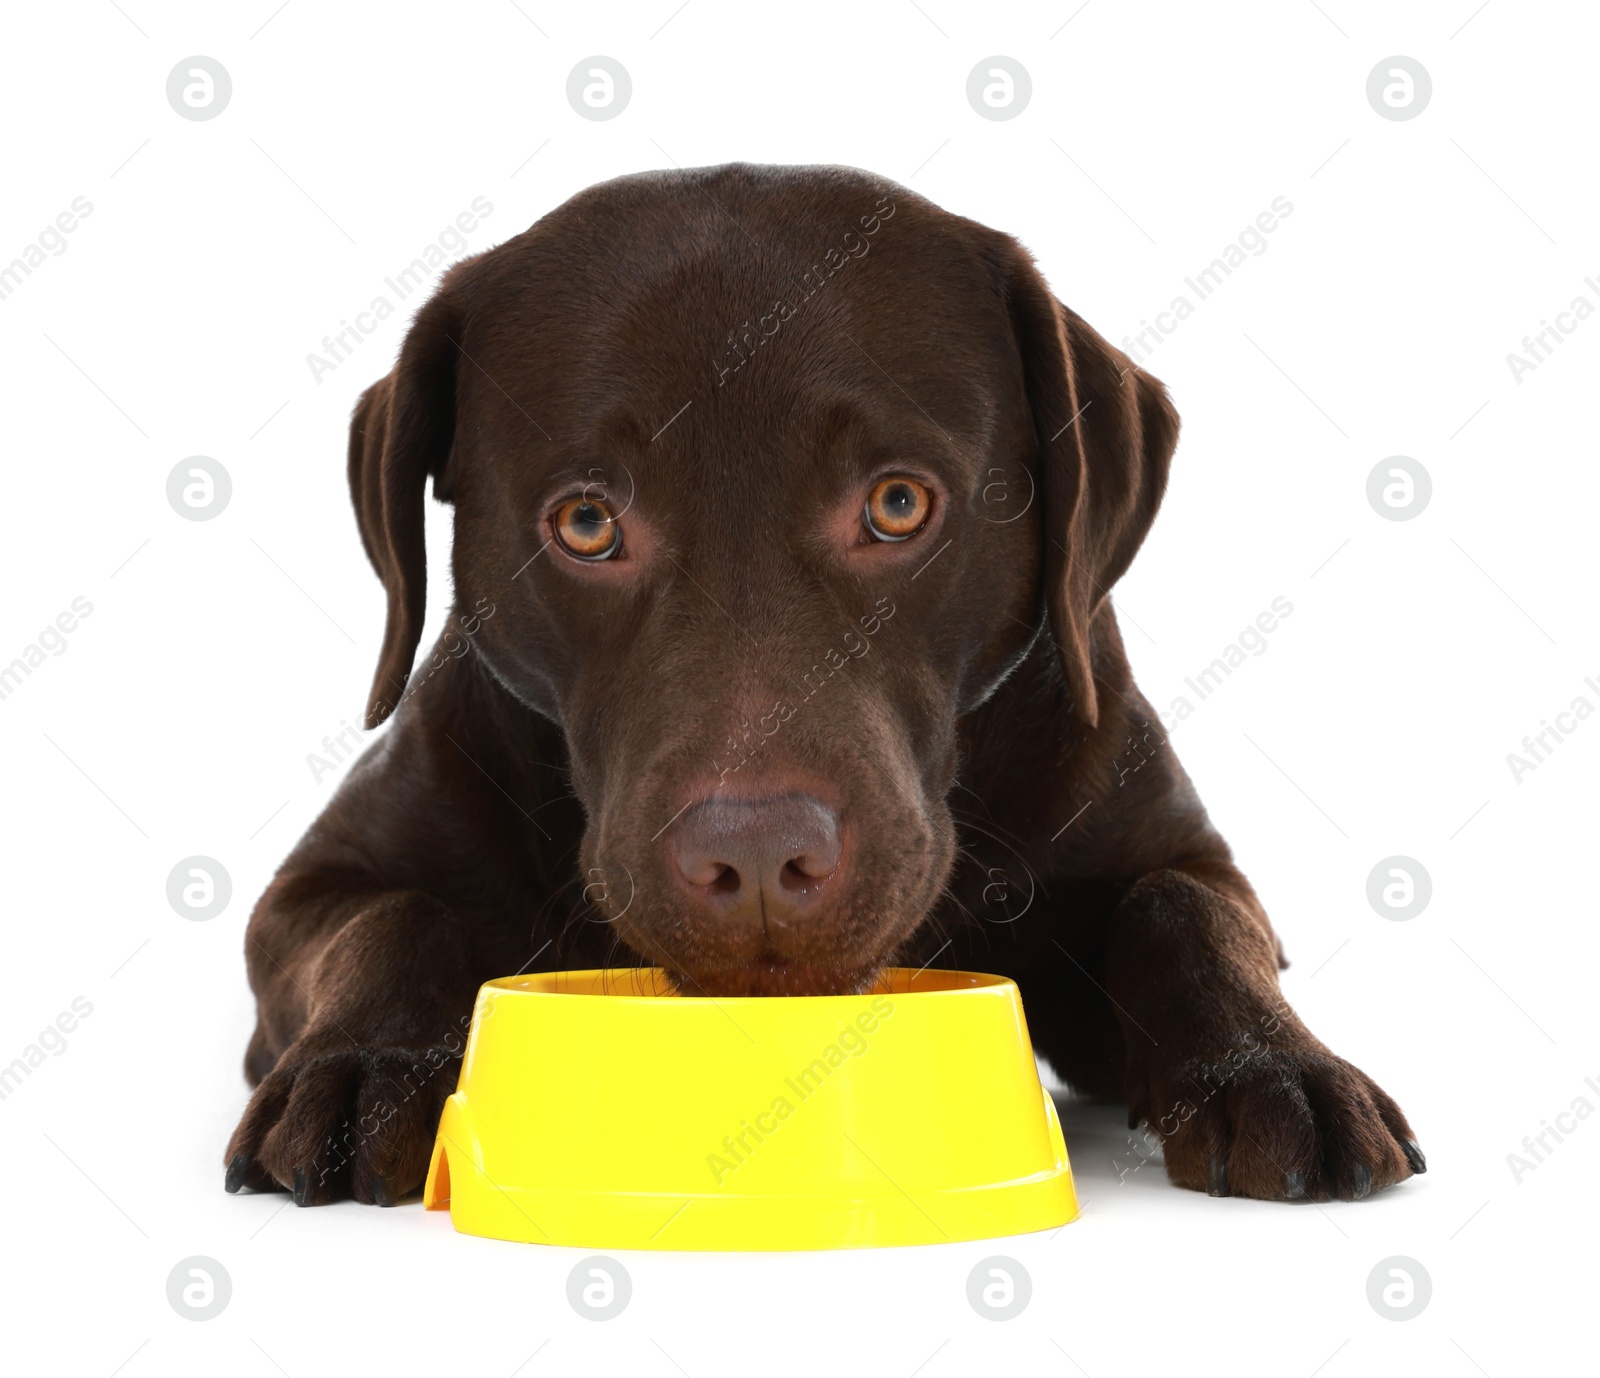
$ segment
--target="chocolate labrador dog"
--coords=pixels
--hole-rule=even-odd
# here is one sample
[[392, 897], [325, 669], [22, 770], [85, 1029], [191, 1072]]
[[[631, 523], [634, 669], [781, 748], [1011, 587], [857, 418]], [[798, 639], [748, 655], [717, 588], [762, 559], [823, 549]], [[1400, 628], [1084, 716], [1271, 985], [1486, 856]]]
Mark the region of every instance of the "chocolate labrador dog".
[[[351, 427], [348, 476], [362, 541], [387, 593], [387, 624], [366, 724], [394, 718], [284, 864], [249, 920], [246, 957], [260, 1015], [244, 1064], [255, 1091], [226, 1152], [226, 1185], [390, 1205], [420, 1185], [480, 982], [524, 970], [642, 963], [692, 997], [777, 996], [862, 991], [886, 965], [974, 967], [1017, 979], [1038, 1051], [1081, 1093], [1122, 1101], [1179, 1186], [1263, 1198], [1358, 1198], [1426, 1167], [1403, 1114], [1383, 1089], [1318, 1041], [1280, 997], [1278, 939], [1132, 679], [1109, 594], [1152, 526], [1179, 429], [1164, 389], [1058, 301], [1017, 241], [853, 169], [734, 166], [621, 178], [580, 194], [514, 239], [453, 268], [414, 320], [393, 371], [361, 396]], [[453, 615], [423, 667], [414, 667], [425, 611], [424, 492], [455, 506]]]

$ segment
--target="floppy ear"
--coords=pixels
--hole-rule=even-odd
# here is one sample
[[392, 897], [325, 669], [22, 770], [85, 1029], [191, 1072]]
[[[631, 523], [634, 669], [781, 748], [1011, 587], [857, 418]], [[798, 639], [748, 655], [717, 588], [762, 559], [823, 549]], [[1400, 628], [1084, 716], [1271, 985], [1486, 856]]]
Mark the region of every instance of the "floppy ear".
[[1054, 297], [1025, 251], [1013, 244], [1007, 274], [1008, 305], [1022, 356], [1026, 388], [1037, 437], [1039, 478], [1043, 496], [1045, 594], [1050, 625], [1077, 716], [1092, 727], [1098, 724], [1099, 706], [1093, 671], [1092, 624], [1113, 585], [1127, 569], [1152, 524], [1166, 484], [1180, 423], [1161, 383], [1141, 370]]
[[451, 501], [449, 463], [455, 428], [457, 364], [463, 314], [459, 268], [449, 273], [435, 296], [416, 314], [393, 372], [363, 393], [352, 416], [348, 453], [348, 478], [363, 545], [387, 593], [387, 619], [381, 653], [364, 720], [368, 729], [378, 726], [397, 706], [411, 670], [425, 617], [427, 572], [424, 533], [424, 484], [431, 474], [436, 500]]

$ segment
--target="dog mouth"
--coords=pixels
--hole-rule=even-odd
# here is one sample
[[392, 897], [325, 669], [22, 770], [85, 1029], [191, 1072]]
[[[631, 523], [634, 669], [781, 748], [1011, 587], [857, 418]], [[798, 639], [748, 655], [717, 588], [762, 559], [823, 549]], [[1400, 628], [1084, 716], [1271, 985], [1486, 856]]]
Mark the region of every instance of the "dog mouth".
[[867, 965], [796, 960], [767, 949], [751, 961], [690, 971], [669, 969], [666, 974], [676, 991], [682, 996], [719, 998], [851, 995], [865, 993], [877, 982], [884, 967], [878, 963]]

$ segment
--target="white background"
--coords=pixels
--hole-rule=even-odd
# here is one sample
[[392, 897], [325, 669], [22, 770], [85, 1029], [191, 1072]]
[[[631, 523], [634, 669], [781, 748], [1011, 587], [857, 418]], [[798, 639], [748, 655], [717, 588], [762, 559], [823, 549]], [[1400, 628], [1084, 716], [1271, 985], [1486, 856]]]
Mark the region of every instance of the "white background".
[[[1509, 1374], [1572, 1371], [1592, 1349], [1595, 1119], [1517, 1181], [1506, 1158], [1598, 1080], [1592, 856], [1598, 716], [1516, 783], [1505, 757], [1596, 680], [1593, 387], [1600, 318], [1517, 382], [1506, 357], [1600, 275], [1593, 145], [1599, 23], [1583, 5], [1357, 3], [956, 5], [952, 0], [596, 6], [486, 0], [451, 6], [118, 2], [9, 10], [1, 264], [81, 195], [94, 211], [0, 307], [8, 485], [0, 559], [0, 664], [82, 596], [94, 611], [0, 706], [8, 926], [0, 979], [0, 1062], [82, 996], [94, 1010], [0, 1107], [5, 1368], [80, 1374], [625, 1373], [1016, 1373]], [[1086, 1213], [1058, 1235], [938, 1248], [800, 1256], [627, 1255], [633, 1303], [604, 1325], [578, 1318], [564, 1295], [577, 1252], [470, 1239], [419, 1207], [284, 1209], [285, 1196], [224, 1196], [221, 1151], [247, 1096], [239, 1064], [253, 1017], [240, 948], [249, 906], [338, 779], [314, 781], [305, 757], [360, 714], [382, 628], [382, 602], [349, 513], [342, 459], [351, 403], [393, 360], [412, 301], [319, 384], [305, 360], [478, 195], [494, 204], [469, 249], [506, 239], [583, 187], [621, 172], [732, 160], [859, 164], [1025, 240], [1062, 297], [1115, 342], [1167, 303], [1278, 195], [1295, 207], [1268, 243], [1153, 354], [1185, 420], [1166, 509], [1117, 599], [1140, 684], [1161, 707], [1280, 594], [1294, 614], [1175, 734], [1180, 753], [1287, 941], [1286, 993], [1314, 1029], [1398, 1097], [1418, 1131], [1432, 1171], [1364, 1203], [1321, 1206], [1210, 1199], [1170, 1188], [1154, 1165], [1119, 1183], [1111, 1162], [1127, 1145], [1115, 1113], [1063, 1107]], [[1408, 923], [1380, 918], [1364, 896], [1368, 871], [1392, 853], [1416, 857], [1433, 877], [1432, 903]], [[994, 1324], [966, 1304], [967, 1272], [993, 1252], [1022, 1261], [1035, 1290], [1019, 1319]], [[592, 53], [624, 63], [635, 91], [620, 118], [586, 122], [565, 101], [567, 72]], [[964, 97], [968, 71], [994, 53], [1028, 68], [1033, 101], [1014, 121], [980, 120]], [[227, 467], [234, 496], [215, 521], [181, 521], [165, 498], [168, 471], [196, 453]], [[235, 89], [220, 118], [186, 122], [166, 102], [168, 71], [193, 53], [221, 61]], [[225, 1264], [234, 1296], [214, 1321], [183, 1320], [165, 1300], [168, 1271], [195, 1253]], [[1382, 120], [1365, 99], [1368, 71], [1394, 53], [1422, 62], [1435, 89], [1420, 118]], [[1434, 497], [1416, 520], [1383, 521], [1365, 498], [1368, 471], [1396, 453], [1427, 467]], [[200, 853], [227, 867], [233, 900], [209, 923], [178, 917], [164, 893], [174, 863]], [[1429, 1308], [1400, 1324], [1368, 1305], [1367, 1274], [1391, 1254], [1417, 1259], [1433, 1279]], [[431, 528], [438, 609], [448, 521]]]

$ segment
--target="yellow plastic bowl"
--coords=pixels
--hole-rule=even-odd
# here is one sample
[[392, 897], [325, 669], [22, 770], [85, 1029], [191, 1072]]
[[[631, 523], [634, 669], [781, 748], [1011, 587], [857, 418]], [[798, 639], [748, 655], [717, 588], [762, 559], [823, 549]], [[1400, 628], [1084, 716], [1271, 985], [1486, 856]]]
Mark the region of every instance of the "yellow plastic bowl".
[[1059, 1121], [1036, 1071], [1018, 990], [1009, 979], [969, 972], [892, 969], [862, 996], [715, 998], [678, 997], [655, 968], [537, 974], [491, 981], [480, 989], [457, 1092], [446, 1102], [423, 1195], [427, 1209], [449, 1208], [457, 1231], [493, 1238], [600, 1249], [781, 1250], [907, 1245], [987, 1238], [1054, 1228], [1077, 1218], [1077, 1202]]

